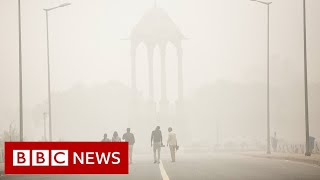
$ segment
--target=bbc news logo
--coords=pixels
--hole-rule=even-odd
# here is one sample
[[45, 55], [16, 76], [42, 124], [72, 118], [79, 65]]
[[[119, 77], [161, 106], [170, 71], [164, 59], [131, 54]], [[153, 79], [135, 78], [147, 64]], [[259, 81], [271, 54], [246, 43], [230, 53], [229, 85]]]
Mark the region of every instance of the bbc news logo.
[[[53, 151], [45, 150], [32, 150], [30, 154], [30, 150], [13, 150], [13, 166], [31, 166], [31, 160], [32, 162], [32, 166], [68, 166], [68, 150], [51, 150]], [[49, 152], [51, 152], [51, 157], [49, 160]], [[30, 158], [33, 157], [32, 159]]]
[[8, 174], [128, 174], [128, 142], [5, 142], [5, 173]]

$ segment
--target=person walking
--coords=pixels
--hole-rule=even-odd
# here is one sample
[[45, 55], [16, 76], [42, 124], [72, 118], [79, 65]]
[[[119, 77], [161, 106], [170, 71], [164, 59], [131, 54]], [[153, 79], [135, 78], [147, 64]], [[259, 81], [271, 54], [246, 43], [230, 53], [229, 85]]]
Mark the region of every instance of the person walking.
[[[151, 138], [151, 147], [153, 146], [154, 162], [155, 163], [160, 163], [160, 158], [161, 146], [163, 145], [162, 140], [162, 134], [160, 129], [160, 125], [159, 127], [158, 125], [154, 131], [152, 131]], [[157, 156], [158, 154], [158, 158]]]
[[274, 133], [274, 137], [271, 137], [271, 141], [272, 147], [275, 153], [276, 151], [277, 153], [278, 141], [277, 136], [275, 131]]
[[169, 134], [168, 135], [167, 146], [169, 145], [171, 156], [172, 162], [175, 162], [175, 154], [178, 146], [177, 145], [177, 141], [176, 134], [174, 133], [172, 128], [170, 126], [168, 129]]
[[135, 138], [133, 133], [129, 132], [132, 130], [129, 128], [127, 128], [127, 132], [124, 134], [123, 135], [122, 139], [127, 142], [128, 142], [129, 146], [129, 161], [131, 165], [132, 163], [132, 158], [133, 146], [135, 142]]
[[104, 137], [102, 141], [103, 142], [110, 142], [110, 140], [107, 136], [107, 132], [106, 134], [105, 132]]
[[112, 142], [121, 142], [121, 139], [118, 135], [117, 131], [116, 131], [113, 133]]

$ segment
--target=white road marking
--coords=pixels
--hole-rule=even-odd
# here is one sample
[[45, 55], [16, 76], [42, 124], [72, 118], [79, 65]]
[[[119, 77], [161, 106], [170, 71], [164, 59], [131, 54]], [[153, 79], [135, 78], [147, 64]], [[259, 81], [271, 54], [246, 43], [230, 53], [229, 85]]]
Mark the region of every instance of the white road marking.
[[162, 177], [163, 180], [170, 180], [165, 170], [161, 160], [160, 161], [159, 166]]

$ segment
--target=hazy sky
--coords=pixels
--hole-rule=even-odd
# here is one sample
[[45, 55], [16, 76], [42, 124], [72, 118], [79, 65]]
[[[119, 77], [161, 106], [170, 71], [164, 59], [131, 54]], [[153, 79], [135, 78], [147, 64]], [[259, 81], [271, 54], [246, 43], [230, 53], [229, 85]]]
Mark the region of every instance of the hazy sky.
[[[54, 10], [49, 15], [49, 25], [51, 54], [52, 88], [53, 92], [64, 91], [79, 83], [91, 85], [100, 84], [113, 80], [130, 85], [130, 42], [121, 39], [127, 38], [134, 26], [148, 9], [154, 6], [154, 0], [21, 0], [22, 16], [22, 41], [24, 104], [26, 108], [32, 108], [37, 104], [42, 103], [47, 97], [46, 29], [44, 8], [52, 7], [70, 1], [71, 6]], [[165, 9], [173, 20], [188, 39], [183, 42], [184, 58], [183, 56], [185, 91], [187, 96], [202, 86], [222, 79], [231, 81], [252, 83], [256, 82], [265, 83], [266, 77], [266, 9], [264, 5], [244, 0], [157, 0], [157, 6]], [[297, 82], [299, 88], [303, 88], [303, 41], [302, 0], [274, 0], [270, 7], [270, 50], [271, 86], [285, 87]], [[17, 1], [11, 0], [0, 0], [0, 108], [18, 108], [18, 34]], [[320, 35], [320, 0], [307, 0], [309, 77], [310, 82], [320, 82], [320, 53], [319, 49]], [[174, 101], [177, 96], [177, 60], [174, 46], [168, 45], [167, 60], [168, 96], [170, 101]], [[137, 81], [139, 90], [146, 96], [148, 91], [147, 63], [145, 47], [140, 45], [137, 56]], [[160, 55], [156, 51], [155, 60], [155, 88], [156, 100], [160, 95]]]
[[[69, 0], [22, 0], [22, 32], [24, 87], [25, 103], [30, 107], [46, 98], [47, 94], [45, 14], [43, 8], [51, 7], [66, 2], [72, 2], [71, 6], [52, 11], [49, 18], [52, 73], [52, 91], [59, 91], [67, 89], [78, 83], [96, 84], [114, 80], [129, 84], [130, 71], [129, 42], [120, 39], [128, 37], [131, 30], [148, 8], [152, 8], [155, 2], [151, 0]], [[201, 85], [211, 83], [218, 79], [224, 79], [236, 81], [265, 81], [266, 49], [266, 7], [260, 4], [244, 0], [157, 0], [158, 7], [164, 8], [189, 40], [184, 42], [184, 72], [186, 93], [188, 94]], [[270, 18], [271, 68], [271, 78], [273, 83], [282, 83], [288, 81], [302, 81], [303, 54], [302, 43], [302, 0], [275, 0], [271, 6]], [[8, 105], [8, 101], [17, 100], [18, 88], [18, 56], [17, 1], [7, 0], [0, 0], [0, 81], [2, 86], [0, 96], [7, 100], [1, 102], [2, 107]], [[308, 11], [308, 37], [310, 81], [319, 81], [320, 73], [317, 69], [320, 65], [319, 37], [320, 28], [319, 13], [320, 1], [314, 0], [309, 0], [307, 5]], [[176, 96], [176, 65], [177, 61], [173, 46], [168, 46], [168, 84], [169, 98], [174, 100]], [[138, 86], [146, 95], [147, 89], [147, 63], [145, 49], [142, 45], [138, 50]], [[159, 56], [156, 52], [155, 68], [156, 88], [160, 85]]]

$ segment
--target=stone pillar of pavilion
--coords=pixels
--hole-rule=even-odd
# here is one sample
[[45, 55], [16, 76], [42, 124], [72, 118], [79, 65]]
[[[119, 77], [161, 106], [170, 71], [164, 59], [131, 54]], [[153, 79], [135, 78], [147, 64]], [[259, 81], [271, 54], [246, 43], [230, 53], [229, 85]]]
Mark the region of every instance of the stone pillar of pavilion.
[[138, 118], [139, 120], [138, 114], [137, 112], [139, 111], [138, 106], [138, 95], [136, 81], [136, 53], [137, 45], [138, 43], [134, 40], [132, 40], [131, 43], [130, 58], [131, 56], [131, 95], [129, 101], [129, 107], [130, 111], [128, 115], [128, 127], [133, 127], [134, 125]]
[[177, 48], [178, 64], [178, 101], [183, 101], [184, 97], [183, 99], [183, 70], [182, 57], [183, 53], [181, 45], [178, 47]]
[[154, 43], [149, 43], [147, 42], [145, 43], [147, 51], [148, 67], [148, 74], [149, 92], [146, 109], [147, 114], [147, 118], [151, 119], [155, 119], [156, 113], [156, 104], [154, 98], [154, 66], [153, 62], [155, 45]]
[[173, 123], [175, 123], [177, 128], [177, 132], [181, 135], [182, 135], [180, 139], [181, 139], [182, 144], [188, 144], [186, 143], [190, 142], [190, 134], [187, 129], [188, 129], [186, 120], [184, 104], [183, 89], [183, 67], [182, 60], [183, 52], [181, 44], [181, 41], [178, 41], [176, 45], [177, 50], [178, 64], [177, 75], [178, 73], [178, 98], [176, 102], [176, 121]]
[[152, 44], [148, 44], [147, 46], [147, 50], [148, 66], [148, 70], [149, 86], [149, 100], [153, 102], [154, 100], [154, 78], [153, 63], [154, 49], [154, 45]]
[[167, 42], [160, 42], [159, 45], [160, 50], [161, 68], [161, 95], [159, 105], [160, 114], [162, 117], [162, 119], [169, 119], [167, 118], [168, 114], [169, 102], [167, 96], [167, 86], [166, 63], [166, 52]]
[[130, 54], [131, 58], [131, 87], [133, 91], [136, 91], [137, 90], [136, 83], [136, 47], [135, 43], [132, 42], [131, 45], [131, 50]]
[[[177, 26], [164, 9], [160, 8], [155, 4], [155, 7], [149, 9], [135, 26], [131, 32], [130, 37], [134, 51], [139, 44], [144, 44], [146, 48], [148, 61], [148, 75], [149, 91], [148, 100], [149, 104], [146, 108], [149, 115], [145, 118], [151, 121], [154, 126], [156, 123], [166, 129], [168, 125], [172, 126], [173, 121], [177, 122], [175, 126], [182, 126], [185, 122], [183, 116], [183, 93], [182, 50], [181, 43], [185, 38]], [[174, 63], [178, 62], [178, 68], [177, 72], [178, 80], [177, 84], [178, 86], [178, 99], [176, 102], [176, 109], [174, 117], [170, 117], [167, 115], [172, 114], [169, 108], [169, 101], [167, 95], [167, 82], [166, 65], [167, 61], [166, 56], [167, 43], [172, 43], [177, 50], [177, 59], [169, 59]], [[160, 51], [161, 67], [161, 77], [160, 100], [158, 103], [157, 113], [156, 110], [154, 95], [154, 73], [153, 69], [154, 65], [153, 63], [154, 50], [157, 45]], [[132, 74], [132, 88], [136, 90], [135, 67], [136, 65], [134, 53], [132, 52]], [[169, 78], [175, 78], [174, 76]], [[172, 128], [179, 129], [174, 127]]]
[[178, 87], [178, 98], [176, 102], [177, 112], [179, 114], [184, 114], [183, 111], [184, 107], [183, 106], [184, 102], [183, 104], [184, 99], [183, 94], [184, 93], [183, 90], [183, 64], [182, 60], [183, 52], [181, 45], [181, 42], [178, 42], [177, 44], [177, 48], [178, 66], [177, 71], [178, 76], [177, 81]]

